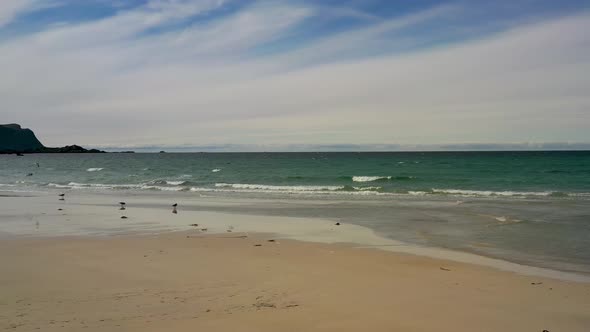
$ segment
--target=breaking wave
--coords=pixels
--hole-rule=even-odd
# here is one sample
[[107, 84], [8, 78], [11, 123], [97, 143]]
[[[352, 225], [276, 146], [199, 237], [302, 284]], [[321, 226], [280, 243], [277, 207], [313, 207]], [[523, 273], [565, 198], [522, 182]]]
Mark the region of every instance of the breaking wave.
[[103, 170], [105, 168], [88, 168], [87, 171], [90, 172], [95, 172]]
[[370, 182], [388, 180], [408, 180], [415, 179], [415, 177], [413, 176], [353, 176], [351, 178], [353, 182]]
[[[111, 184], [70, 182], [66, 184], [60, 183], [52, 183], [42, 184], [42, 186], [61, 189], [113, 190], [143, 190], [168, 191], [215, 192], [251, 193], [287, 194], [356, 195], [397, 196], [447, 196], [481, 198], [569, 198], [590, 199], [590, 193], [584, 192], [531, 191], [504, 191], [457, 189], [442, 189], [438, 188], [410, 190], [400, 188], [396, 189], [379, 186], [362, 185], [358, 186], [346, 185], [281, 185], [234, 183], [217, 183], [203, 184], [198, 186], [194, 183], [187, 181], [156, 180], [150, 182], [135, 184]], [[0, 184], [0, 187], [16, 187], [12, 184]]]
[[518, 196], [549, 196], [553, 194], [553, 192], [529, 192], [507, 191], [487, 191], [473, 190], [451, 189], [437, 189], [433, 188], [431, 193], [438, 194], [446, 194], [466, 196], [503, 196], [507, 197]]
[[333, 191], [342, 190], [346, 188], [343, 186], [277, 186], [273, 185], [251, 184], [236, 184], [220, 183], [216, 183], [214, 187], [222, 188], [245, 189], [249, 189], [253, 190], [260, 189], [258, 190], [279, 191], [300, 191], [304, 192], [323, 191]]
[[332, 195], [336, 194], [345, 195], [381, 195], [381, 193], [377, 191], [382, 187], [360, 187], [338, 186], [319, 186], [307, 186], [303, 185], [297, 186], [266, 185], [260, 184], [243, 184], [221, 183], [216, 183], [215, 188], [201, 187], [194, 187], [190, 188], [190, 192], [224, 192], [247, 193], [258, 193], [303, 194], [313, 194]]
[[392, 178], [391, 176], [353, 176], [352, 179], [353, 182], [372, 182], [374, 181], [387, 179], [388, 180]]
[[180, 180], [154, 180], [147, 183], [145, 184], [148, 185], [169, 185], [176, 186], [185, 185], [189, 183], [188, 181]]
[[353, 187], [354, 190], [363, 191], [376, 191], [384, 189], [382, 187], [370, 186], [368, 187]]

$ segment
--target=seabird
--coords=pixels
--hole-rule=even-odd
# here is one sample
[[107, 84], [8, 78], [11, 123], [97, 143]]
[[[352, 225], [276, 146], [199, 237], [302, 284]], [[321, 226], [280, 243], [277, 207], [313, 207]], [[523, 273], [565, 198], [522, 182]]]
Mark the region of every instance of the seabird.
[[176, 207], [179, 205], [176, 203], [175, 203], [171, 206]]
[[65, 193], [60, 193], [59, 196], [60, 196], [59, 200], [65, 200]]
[[121, 204], [120, 210], [125, 210], [125, 204], [127, 203], [123, 202], [119, 202], [120, 206]]

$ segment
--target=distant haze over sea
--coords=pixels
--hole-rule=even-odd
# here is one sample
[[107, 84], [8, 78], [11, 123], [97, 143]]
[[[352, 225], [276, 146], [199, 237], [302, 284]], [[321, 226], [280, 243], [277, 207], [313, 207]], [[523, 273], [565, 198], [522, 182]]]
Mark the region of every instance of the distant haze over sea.
[[326, 152], [330, 151], [337, 152], [356, 152], [383, 151], [400, 152], [423, 151], [519, 151], [590, 150], [590, 143], [515, 143], [511, 144], [489, 143], [459, 143], [457, 144], [427, 144], [421, 145], [399, 144], [287, 144], [280, 145], [276, 144], [261, 145], [239, 144], [185, 145], [183, 146], [129, 146], [125, 147], [107, 146], [95, 146], [97, 148], [112, 152], [128, 151], [143, 152], [157, 152], [161, 151], [172, 152]]

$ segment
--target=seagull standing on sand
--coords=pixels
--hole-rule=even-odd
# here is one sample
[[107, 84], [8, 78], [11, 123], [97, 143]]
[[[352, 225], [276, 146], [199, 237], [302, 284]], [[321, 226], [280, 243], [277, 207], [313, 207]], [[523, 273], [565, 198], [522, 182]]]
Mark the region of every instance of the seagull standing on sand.
[[120, 207], [121, 205], [120, 210], [125, 210], [125, 207], [126, 203], [124, 202], [120, 202], [119, 201]]
[[172, 205], [173, 207], [172, 213], [174, 214], [177, 214], [177, 209], [176, 209], [178, 205], [179, 204], [175, 203]]
[[59, 196], [61, 197], [58, 199], [62, 201], [65, 200], [65, 193], [60, 193]]

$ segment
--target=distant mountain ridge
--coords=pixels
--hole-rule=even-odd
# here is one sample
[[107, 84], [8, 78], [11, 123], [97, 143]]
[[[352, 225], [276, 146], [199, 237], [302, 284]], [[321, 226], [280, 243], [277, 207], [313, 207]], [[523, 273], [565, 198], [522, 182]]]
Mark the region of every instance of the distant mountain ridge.
[[0, 126], [0, 153], [4, 154], [11, 153], [101, 153], [105, 151], [93, 149], [88, 150], [78, 145], [72, 145], [56, 148], [46, 147], [41, 143], [32, 130], [27, 128], [23, 128], [18, 124], [5, 124]]

